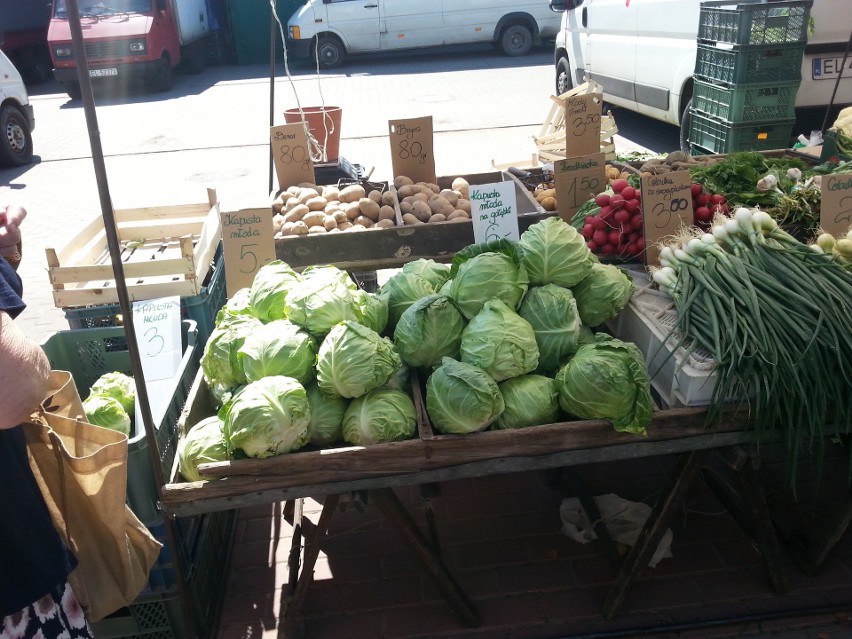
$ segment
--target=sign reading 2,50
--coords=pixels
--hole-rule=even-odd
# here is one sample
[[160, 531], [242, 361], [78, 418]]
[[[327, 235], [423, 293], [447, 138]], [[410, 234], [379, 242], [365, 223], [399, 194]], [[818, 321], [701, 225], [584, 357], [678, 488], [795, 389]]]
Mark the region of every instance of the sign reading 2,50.
[[687, 209], [690, 203], [684, 198], [675, 198], [667, 202], [659, 202], [655, 204], [651, 212], [654, 220], [654, 224], [656, 228], [661, 229], [667, 228], [671, 225], [673, 216]]

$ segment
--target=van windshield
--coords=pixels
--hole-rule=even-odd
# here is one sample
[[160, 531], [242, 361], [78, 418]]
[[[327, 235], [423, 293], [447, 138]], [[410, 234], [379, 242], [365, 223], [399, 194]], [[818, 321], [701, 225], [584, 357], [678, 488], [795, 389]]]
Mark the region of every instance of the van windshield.
[[[152, 0], [108, 0], [97, 2], [90, 0], [78, 0], [78, 11], [82, 17], [91, 17], [110, 16], [131, 13], [152, 13]], [[67, 4], [66, 0], [55, 0], [54, 5], [54, 17], [64, 19], [68, 18]]]

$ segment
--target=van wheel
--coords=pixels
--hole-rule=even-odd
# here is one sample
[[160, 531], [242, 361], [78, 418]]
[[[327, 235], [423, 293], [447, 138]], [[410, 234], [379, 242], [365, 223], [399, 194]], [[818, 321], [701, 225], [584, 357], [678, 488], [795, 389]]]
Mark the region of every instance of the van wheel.
[[533, 36], [531, 30], [526, 25], [520, 24], [513, 24], [505, 28], [502, 33], [500, 39], [500, 48], [507, 56], [519, 56], [527, 54], [531, 49], [533, 41]]
[[346, 56], [345, 48], [340, 40], [333, 36], [323, 36], [318, 39], [315, 51], [314, 58], [320, 67], [325, 68], [335, 68], [341, 66]]
[[685, 108], [681, 118], [680, 135], [680, 150], [688, 155], [690, 154], [691, 148], [689, 140], [689, 134], [692, 116], [691, 117], [692, 99], [690, 99]]
[[158, 67], [152, 80], [151, 85], [153, 90], [159, 92], [165, 92], [171, 90], [173, 83], [173, 70], [168, 56], [164, 55], [161, 59]]
[[15, 107], [8, 105], [0, 109], [0, 134], [2, 138], [0, 142], [0, 163], [6, 166], [14, 166], [18, 167], [30, 164], [33, 153], [32, 138], [28, 123], [23, 114]]
[[561, 56], [556, 65], [556, 92], [557, 96], [561, 95], [573, 88], [573, 84], [568, 60]]
[[70, 99], [74, 100], [78, 100], [82, 97], [80, 85], [74, 82], [64, 83], [63, 87], [65, 91], [68, 95]]

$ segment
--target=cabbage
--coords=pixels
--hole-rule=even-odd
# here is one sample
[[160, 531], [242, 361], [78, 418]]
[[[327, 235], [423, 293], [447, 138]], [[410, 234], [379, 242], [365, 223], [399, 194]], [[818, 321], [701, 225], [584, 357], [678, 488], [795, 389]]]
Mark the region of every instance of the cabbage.
[[528, 275], [517, 253], [510, 251], [504, 252], [487, 251], [468, 257], [462, 250], [455, 255], [453, 267], [453, 284], [451, 290], [451, 296], [457, 303], [464, 316], [469, 320], [479, 312], [485, 302], [493, 298], [499, 298], [512, 310], [516, 310], [528, 288]]
[[557, 422], [559, 412], [558, 393], [556, 383], [553, 379], [545, 376], [532, 374], [508, 379], [498, 385], [505, 404], [505, 409], [491, 427], [492, 430], [520, 428], [537, 425]]
[[260, 321], [250, 315], [233, 315], [228, 317], [228, 321], [218, 326], [211, 332], [204, 349], [201, 359], [201, 366], [204, 377], [211, 389], [216, 388], [222, 391], [247, 383], [244, 370], [238, 355], [246, 337], [263, 326]]
[[324, 392], [331, 393], [350, 398], [358, 397], [387, 383], [401, 365], [401, 361], [391, 341], [382, 337], [373, 330], [354, 321], [345, 321], [334, 327], [319, 347], [317, 370], [318, 385]]
[[176, 454], [178, 461], [178, 471], [186, 481], [203, 481], [207, 479], [201, 476], [197, 469], [200, 464], [226, 461], [231, 459], [223, 433], [223, 422], [217, 415], [202, 420], [194, 426], [182, 437], [178, 443]]
[[539, 352], [533, 327], [498, 298], [487, 301], [462, 332], [460, 349], [461, 361], [479, 367], [491, 376], [497, 382], [513, 377], [532, 372], [538, 366]]
[[407, 394], [399, 390], [383, 388], [374, 390], [352, 401], [347, 409], [343, 419], [342, 431], [344, 440], [350, 444], [363, 446], [412, 438], [416, 432], [416, 415], [414, 403]]
[[136, 390], [134, 378], [119, 372], [110, 372], [102, 375], [94, 382], [89, 391], [89, 395], [107, 395], [119, 401], [126, 413], [131, 414], [135, 413], [135, 402]]
[[411, 387], [410, 380], [410, 370], [407, 364], [403, 361], [393, 375], [383, 387], [409, 392]]
[[328, 394], [319, 389], [315, 382], [306, 386], [306, 391], [311, 413], [309, 428], [310, 442], [318, 446], [329, 446], [342, 440], [342, 427], [343, 417], [349, 404], [348, 400], [337, 395]]
[[505, 408], [504, 401], [497, 384], [485, 371], [475, 366], [444, 357], [441, 365], [429, 377], [426, 384], [426, 408], [431, 421], [438, 430], [443, 433], [465, 434], [484, 430], [496, 420]]
[[586, 344], [594, 343], [595, 339], [595, 333], [591, 329], [586, 326], [581, 326], [578, 337], [578, 348]]
[[255, 276], [249, 292], [249, 304], [252, 314], [261, 321], [268, 322], [286, 317], [285, 299], [289, 291], [301, 282], [301, 276], [297, 273], [287, 264], [279, 260], [275, 260], [260, 267]]
[[385, 298], [388, 303], [389, 316], [388, 327], [394, 329], [403, 312], [416, 301], [435, 292], [435, 287], [426, 279], [416, 274], [399, 271], [389, 278], [379, 291], [379, 295]]
[[215, 326], [223, 325], [229, 322], [235, 317], [239, 318], [241, 316], [252, 315], [252, 311], [250, 305], [250, 288], [246, 287], [239, 290], [227, 300], [225, 304], [218, 312], [215, 319]]
[[624, 270], [612, 265], [600, 264], [594, 264], [590, 275], [572, 289], [575, 298], [582, 323], [587, 326], [592, 327], [600, 325], [605, 321], [614, 317], [627, 305], [634, 291], [635, 287], [630, 277]]
[[420, 299], [403, 312], [394, 330], [393, 339], [402, 360], [411, 367], [434, 367], [439, 365], [443, 357], [459, 358], [459, 351], [465, 320], [456, 306], [449, 298], [438, 294], [432, 294]]
[[448, 265], [436, 262], [431, 259], [421, 258], [404, 264], [402, 268], [402, 272], [413, 274], [418, 276], [428, 281], [436, 291], [450, 278], [450, 268]]
[[238, 351], [238, 356], [248, 382], [272, 375], [281, 375], [293, 377], [303, 384], [310, 382], [315, 378], [316, 355], [318, 347], [315, 339], [296, 325], [286, 320], [274, 320], [251, 332], [245, 339]]
[[106, 395], [92, 394], [82, 404], [88, 422], [94, 425], [117, 431], [129, 436], [130, 434], [131, 419], [119, 401], [113, 397]]
[[387, 298], [361, 290], [355, 292], [355, 297], [359, 310], [360, 317], [358, 321], [364, 325], [381, 334], [384, 330], [388, 322], [389, 315]]
[[241, 388], [232, 396], [219, 413], [224, 423], [223, 432], [230, 452], [241, 450], [247, 457], [264, 458], [294, 451], [304, 446], [309, 441], [310, 408], [305, 389], [296, 379], [285, 376], [268, 376], [260, 379]]
[[331, 266], [324, 267], [310, 267], [303, 272], [301, 283], [289, 291], [285, 299], [286, 318], [305, 329], [313, 335], [318, 337], [326, 334], [337, 324], [345, 320], [360, 320], [362, 316], [359, 297], [360, 290], [351, 280], [346, 272]]
[[451, 297], [453, 283], [452, 279], [447, 279], [436, 292], [447, 297]]
[[569, 288], [573, 287], [588, 276], [592, 268], [591, 252], [588, 248], [585, 240], [575, 228], [557, 216], [547, 218], [530, 226], [520, 237], [521, 256], [531, 284], [542, 285], [550, 283]]
[[531, 324], [539, 350], [539, 361], [538, 370], [547, 372], [555, 371], [569, 355], [575, 352], [579, 346], [578, 341], [582, 326], [576, 303], [570, 290], [553, 284], [531, 287], [518, 310], [519, 315]]
[[600, 332], [593, 343], [582, 346], [566, 365], [557, 372], [556, 379], [561, 408], [574, 416], [585, 419], [603, 419], [611, 421], [616, 431], [645, 435], [652, 413], [649, 377], [641, 352], [635, 344], [620, 341]]

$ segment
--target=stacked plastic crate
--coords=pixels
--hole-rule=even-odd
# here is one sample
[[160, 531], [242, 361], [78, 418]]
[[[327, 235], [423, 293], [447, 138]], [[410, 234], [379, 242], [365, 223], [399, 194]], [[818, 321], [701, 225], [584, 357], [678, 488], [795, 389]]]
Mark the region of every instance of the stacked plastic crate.
[[795, 119], [794, 107], [801, 78], [801, 66], [807, 38], [812, 0], [786, 0], [774, 2], [737, 2], [715, 0], [701, 4], [692, 104], [690, 112], [689, 139], [693, 155], [708, 154], [725, 154], [740, 151], [758, 151], [788, 148]]

